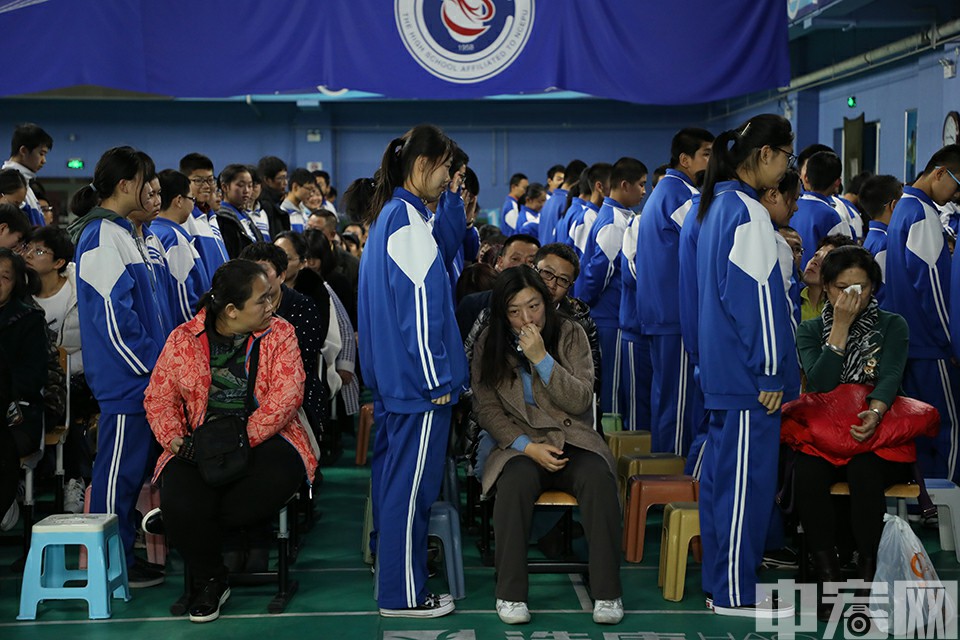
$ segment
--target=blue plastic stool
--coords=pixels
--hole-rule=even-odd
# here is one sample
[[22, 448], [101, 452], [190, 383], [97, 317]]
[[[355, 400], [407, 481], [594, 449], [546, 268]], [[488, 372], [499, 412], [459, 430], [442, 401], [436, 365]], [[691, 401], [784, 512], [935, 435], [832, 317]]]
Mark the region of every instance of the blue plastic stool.
[[[35, 620], [39, 602], [46, 600], [60, 600], [83, 599], [89, 603], [89, 619], [106, 619], [112, 616], [112, 597], [121, 597], [126, 601], [131, 600], [125, 557], [120, 539], [117, 515], [111, 514], [62, 514], [48, 517], [34, 525], [31, 545], [24, 571], [18, 620]], [[66, 569], [65, 550], [68, 545], [83, 545], [87, 550], [87, 568], [79, 570]], [[65, 587], [67, 581], [86, 581], [86, 586]]]
[[459, 513], [457, 509], [449, 502], [438, 501], [432, 504], [428, 530], [428, 536], [434, 536], [440, 538], [444, 555], [444, 566], [446, 573], [449, 591], [454, 600], [465, 598], [465, 588]]
[[[465, 588], [459, 515], [454, 506], [447, 502], [437, 501], [431, 507], [430, 517], [428, 527], [428, 535], [440, 538], [444, 554], [444, 565], [451, 597], [456, 600], [463, 599], [465, 595]], [[374, 564], [374, 600], [378, 599], [378, 591], [379, 583], [377, 576], [379, 569], [379, 554]]]

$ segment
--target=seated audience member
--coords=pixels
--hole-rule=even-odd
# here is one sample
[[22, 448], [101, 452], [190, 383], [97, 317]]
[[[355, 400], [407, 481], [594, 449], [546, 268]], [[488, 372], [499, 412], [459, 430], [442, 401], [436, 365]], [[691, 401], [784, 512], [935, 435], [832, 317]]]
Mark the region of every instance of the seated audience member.
[[[157, 464], [153, 480], [160, 485], [164, 529], [171, 544], [180, 552], [197, 588], [189, 607], [191, 622], [215, 621], [230, 594], [223, 557], [224, 531], [271, 520], [306, 478], [312, 481], [317, 464], [304, 426], [298, 421], [297, 412], [303, 399], [304, 373], [293, 326], [273, 314], [274, 294], [262, 266], [247, 260], [233, 260], [219, 268], [195, 318], [174, 330], [163, 348], [145, 394], [145, 405], [151, 429], [164, 451]], [[235, 415], [245, 419], [251, 450], [245, 473], [238, 481], [212, 487], [203, 479], [196, 463], [177, 456], [194, 431], [203, 429], [209, 420]], [[253, 384], [255, 410], [247, 406], [247, 387]], [[247, 352], [256, 352], [256, 366], [247, 369]]]
[[11, 373], [8, 388], [0, 389], [0, 396], [9, 402], [2, 408], [6, 424], [2, 427], [10, 433], [14, 447], [0, 450], [0, 515], [0, 530], [10, 530], [17, 522], [20, 514], [16, 499], [19, 476], [19, 458], [40, 449], [43, 433], [42, 415], [44, 408], [42, 390], [47, 380], [48, 346], [43, 312], [31, 302], [31, 294], [36, 292], [39, 284], [35, 273], [28, 269], [22, 257], [7, 248], [0, 248], [0, 358]]
[[[358, 178], [348, 186], [341, 200], [341, 212], [346, 219], [362, 226], [370, 214], [369, 207], [375, 188], [375, 181], [371, 178]], [[361, 238], [365, 245], [366, 239], [366, 228]], [[347, 224], [346, 231], [350, 228], [351, 224]]]
[[347, 253], [358, 259], [361, 257], [362, 249], [360, 238], [355, 233], [345, 232], [341, 236], [344, 247]]
[[[883, 429], [883, 416], [898, 395], [907, 358], [908, 328], [902, 316], [880, 310], [873, 293], [881, 282], [880, 268], [867, 250], [856, 246], [844, 246], [831, 251], [822, 261], [820, 272], [826, 299], [822, 315], [802, 323], [798, 329], [797, 345], [809, 392], [829, 392], [845, 382], [872, 385], [867, 408], [858, 414], [859, 424], [837, 426], [837, 439], [851, 438], [859, 443], [870, 442], [878, 429]], [[794, 494], [799, 515], [813, 559], [818, 583], [841, 581], [837, 551], [839, 518], [848, 519], [859, 556], [859, 577], [869, 582], [873, 579], [886, 510], [885, 487], [912, 478], [911, 464], [886, 460], [883, 448], [855, 455], [839, 465], [823, 457], [795, 451]], [[850, 499], [838, 513], [830, 506], [830, 485], [844, 480], [850, 485]], [[828, 603], [818, 609], [821, 621], [830, 614], [832, 604]], [[847, 291], [850, 286], [859, 286], [860, 291]]]
[[31, 230], [31, 226], [26, 216], [20, 209], [13, 205], [8, 203], [0, 204], [0, 248], [16, 249], [20, 247], [26, 239], [30, 238]]
[[801, 322], [820, 316], [824, 306], [823, 289], [820, 276], [821, 263], [825, 256], [835, 249], [844, 246], [848, 246], [856, 244], [849, 236], [834, 233], [821, 239], [814, 253], [803, 270], [802, 279], [804, 286], [800, 293], [801, 303]]
[[252, 192], [248, 202], [246, 212], [251, 221], [253, 221], [265, 241], [270, 241], [270, 223], [267, 212], [264, 209], [261, 201], [263, 183], [257, 167], [250, 165], [246, 165], [253, 184]]
[[174, 314], [173, 325], [178, 325], [192, 318], [200, 299], [210, 286], [210, 278], [203, 260], [194, 246], [194, 239], [184, 226], [191, 217], [195, 204], [195, 198], [190, 195], [190, 182], [184, 174], [174, 170], [165, 170], [158, 173], [161, 203], [159, 215], [150, 224], [150, 229], [163, 246], [173, 286], [173, 302], [171, 310]]
[[613, 459], [601, 435], [594, 430], [594, 376], [592, 356], [586, 334], [577, 323], [558, 314], [550, 302], [551, 295], [541, 276], [526, 265], [502, 272], [493, 290], [490, 326], [480, 334], [470, 370], [479, 425], [494, 437], [498, 443], [485, 465], [482, 483], [484, 494], [499, 486], [494, 509], [494, 526], [496, 537], [497, 613], [508, 624], [526, 623], [530, 618], [528, 607], [527, 545], [535, 501], [544, 490], [557, 489], [572, 493], [579, 501], [589, 552], [590, 577], [595, 604], [593, 618], [598, 623], [617, 624], [623, 617], [619, 571], [621, 535], [620, 515]]
[[55, 209], [42, 184], [35, 180], [30, 180], [29, 186], [36, 196], [40, 211], [44, 218], [45, 226], [56, 225], [58, 221]]
[[281, 247], [261, 241], [247, 247], [240, 253], [240, 258], [255, 262], [263, 268], [270, 286], [274, 313], [288, 322], [294, 327], [306, 377], [304, 388], [303, 407], [315, 435], [320, 439], [324, 429], [322, 401], [326, 398], [319, 375], [322, 349], [325, 337], [319, 312], [313, 300], [307, 296], [289, 288], [283, 283], [288, 265], [288, 257]]
[[492, 288], [497, 276], [497, 271], [492, 267], [483, 263], [476, 263], [466, 267], [458, 280], [455, 292], [455, 300], [457, 304], [466, 296], [481, 292], [488, 291]]
[[289, 220], [285, 220], [286, 216], [280, 209], [281, 203], [287, 190], [288, 176], [288, 169], [284, 161], [275, 156], [265, 156], [259, 159], [256, 169], [262, 179], [262, 190], [259, 201], [268, 221], [268, 235], [272, 238], [282, 232], [289, 229]]
[[4, 169], [0, 171], [0, 204], [10, 204], [21, 210], [27, 196], [28, 185], [25, 179], [21, 173], [15, 169]]
[[[308, 229], [303, 235], [307, 245], [307, 266], [321, 276], [328, 289], [333, 291], [345, 309], [351, 325], [357, 327], [357, 281], [352, 281], [339, 268], [339, 264], [344, 255], [341, 251], [337, 250], [327, 234], [321, 231]], [[327, 219], [332, 214], [324, 214]]]
[[[504, 240], [493, 268], [499, 273], [509, 268], [524, 264], [533, 266], [534, 257], [540, 247], [538, 239], [529, 235], [516, 233]], [[455, 311], [458, 325], [463, 339], [467, 337], [481, 311], [490, 306], [490, 291], [485, 291], [465, 296], [458, 304]], [[478, 263], [484, 261], [478, 254]]]
[[90, 478], [92, 457], [85, 435], [85, 426], [88, 419], [99, 412], [96, 402], [87, 384], [83, 371], [76, 279], [76, 265], [72, 262], [75, 248], [67, 230], [47, 225], [35, 232], [27, 248], [26, 262], [40, 277], [40, 290], [33, 298], [44, 311], [47, 326], [55, 340], [55, 346], [64, 348], [70, 357], [70, 399], [72, 424], [68, 433], [64, 454], [65, 476], [67, 480], [64, 493], [64, 508], [67, 512], [80, 513], [83, 509], [86, 478]]

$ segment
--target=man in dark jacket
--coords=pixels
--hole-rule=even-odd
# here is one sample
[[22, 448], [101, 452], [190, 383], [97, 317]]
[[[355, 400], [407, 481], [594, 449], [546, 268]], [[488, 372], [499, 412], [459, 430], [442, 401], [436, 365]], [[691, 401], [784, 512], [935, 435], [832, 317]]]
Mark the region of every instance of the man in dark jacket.
[[290, 231], [289, 216], [282, 211], [280, 206], [286, 194], [288, 173], [287, 165], [280, 158], [273, 156], [265, 156], [259, 160], [257, 168], [262, 180], [262, 190], [260, 200], [261, 209], [267, 214], [270, 237], [274, 238], [284, 231]]

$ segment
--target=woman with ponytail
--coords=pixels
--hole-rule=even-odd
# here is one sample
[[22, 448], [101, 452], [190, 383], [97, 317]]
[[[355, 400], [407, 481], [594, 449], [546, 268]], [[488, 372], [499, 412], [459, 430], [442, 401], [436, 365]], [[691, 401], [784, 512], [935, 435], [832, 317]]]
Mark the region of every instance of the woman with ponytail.
[[437, 200], [449, 182], [453, 143], [442, 131], [432, 125], [420, 125], [390, 142], [383, 156], [370, 209], [372, 224], [360, 269], [358, 330], [363, 380], [373, 390], [375, 422], [378, 426], [373, 466], [373, 497], [378, 565], [378, 601], [381, 616], [431, 618], [445, 615], [455, 609], [451, 597], [427, 593], [427, 530], [430, 508], [438, 495], [444, 468], [452, 406], [468, 382], [467, 364], [455, 318], [451, 289], [444, 258], [433, 235], [427, 203]]
[[163, 573], [138, 562], [133, 552], [136, 533], [134, 510], [148, 466], [152, 461], [154, 443], [146, 418], [142, 397], [152, 370], [166, 338], [165, 321], [152, 265], [135, 240], [133, 223], [128, 219], [133, 211], [149, 210], [150, 183], [156, 176], [153, 160], [144, 153], [127, 146], [108, 149], [96, 164], [93, 181], [72, 196], [71, 209], [80, 219], [68, 228], [76, 245], [78, 309], [86, 379], [101, 409], [98, 433], [98, 452], [93, 465], [90, 512], [117, 514], [126, 556], [131, 588], [153, 586], [163, 581]]
[[701, 224], [697, 254], [697, 278], [699, 285], [699, 344], [700, 374], [706, 409], [710, 410], [709, 431], [701, 462], [701, 527], [703, 546], [703, 583], [705, 592], [712, 595], [715, 614], [746, 617], [793, 617], [794, 608], [757, 592], [757, 569], [761, 561], [774, 503], [777, 474], [781, 403], [798, 395], [798, 362], [787, 297], [779, 265], [776, 232], [769, 213], [759, 199], [766, 190], [778, 187], [793, 157], [793, 135], [789, 121], [779, 116], [767, 114], [754, 117], [739, 127], [721, 134], [714, 142], [703, 185], [698, 217]]

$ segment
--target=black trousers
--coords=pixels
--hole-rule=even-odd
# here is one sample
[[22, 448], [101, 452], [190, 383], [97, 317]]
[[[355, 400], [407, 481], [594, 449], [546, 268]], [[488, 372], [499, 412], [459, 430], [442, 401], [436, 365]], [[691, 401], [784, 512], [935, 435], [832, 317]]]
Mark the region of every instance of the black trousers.
[[257, 524], [271, 519], [300, 486], [305, 474], [302, 461], [296, 449], [278, 434], [252, 449], [247, 474], [233, 483], [218, 487], [209, 486], [201, 477], [197, 466], [176, 458], [167, 463], [161, 475], [161, 504], [165, 529], [172, 545], [179, 551], [194, 578], [200, 580], [226, 576], [222, 553], [224, 534], [231, 529]]
[[[851, 459], [846, 466], [837, 467], [822, 458], [797, 452], [794, 470], [795, 501], [810, 552], [831, 551], [838, 545], [838, 530], [845, 529], [848, 522], [856, 548], [862, 557], [875, 557], [883, 530], [883, 516], [886, 512], [885, 489], [891, 485], [907, 481], [912, 478], [909, 464], [886, 461], [872, 453], [861, 454]], [[833, 483], [846, 481], [850, 488], [850, 496], [830, 496], [830, 487]]]
[[[36, 451], [40, 448], [43, 435], [43, 429], [39, 411], [31, 407], [22, 407], [23, 423], [8, 427], [5, 423], [5, 416], [0, 417], [0, 519], [4, 516], [16, 497], [20, 478], [20, 458]], [[7, 405], [3, 405], [1, 410], [5, 412]]]
[[562, 470], [552, 473], [544, 469], [526, 455], [516, 456], [506, 464], [498, 479], [493, 518], [496, 539], [495, 558], [497, 573], [496, 597], [505, 600], [526, 602], [528, 594], [527, 549], [535, 502], [543, 491], [553, 489], [567, 492], [577, 497], [588, 547], [591, 592], [595, 599], [610, 600], [621, 597], [622, 591], [620, 578], [621, 530], [619, 501], [616, 481], [606, 461], [598, 454], [568, 445], [564, 448], [564, 456], [570, 460]]

